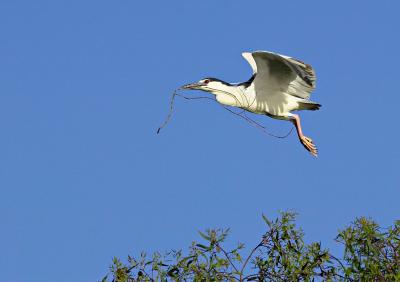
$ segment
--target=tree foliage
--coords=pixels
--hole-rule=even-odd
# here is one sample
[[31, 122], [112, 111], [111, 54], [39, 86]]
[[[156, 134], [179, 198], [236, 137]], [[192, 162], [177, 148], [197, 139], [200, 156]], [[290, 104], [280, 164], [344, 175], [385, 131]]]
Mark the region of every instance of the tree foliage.
[[295, 214], [290, 212], [283, 212], [276, 220], [270, 220], [263, 215], [263, 219], [267, 226], [267, 230], [258, 243], [251, 249], [246, 251], [243, 244], [239, 244], [233, 249], [225, 249], [224, 244], [230, 229], [212, 229], [205, 232], [199, 232], [202, 242], [193, 242], [186, 253], [182, 251], [172, 251], [165, 254], [154, 253], [151, 257], [142, 252], [138, 258], [129, 256], [126, 263], [121, 262], [118, 258], [114, 258], [108, 275], [104, 277], [102, 281], [124, 282], [139, 281], [316, 281], [400, 281], [400, 221], [396, 221], [393, 226], [387, 229], [380, 228], [373, 220], [366, 218], [358, 218], [346, 228], [338, 233], [336, 241], [344, 246], [343, 258], [336, 258], [326, 249], [322, 248], [320, 243], [305, 244], [304, 239], [304, 234], [295, 224]]
[[386, 230], [382, 230], [376, 222], [366, 218], [359, 218], [350, 226], [338, 234], [336, 241], [344, 244], [344, 253], [343, 264], [340, 269], [347, 279], [353, 281], [400, 281], [400, 220], [397, 220], [394, 225]]

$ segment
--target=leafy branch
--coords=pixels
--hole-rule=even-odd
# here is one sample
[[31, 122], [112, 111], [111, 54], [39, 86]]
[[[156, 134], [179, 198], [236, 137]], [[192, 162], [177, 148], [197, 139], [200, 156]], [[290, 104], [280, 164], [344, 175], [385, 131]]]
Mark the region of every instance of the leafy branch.
[[263, 215], [267, 228], [259, 243], [253, 247], [249, 253], [244, 256], [245, 250], [244, 245], [239, 243], [236, 247], [227, 251], [224, 245], [230, 229], [211, 229], [204, 232], [198, 232], [203, 242], [193, 242], [185, 254], [182, 250], [169, 252], [165, 254], [155, 253], [150, 257], [143, 253], [136, 258], [129, 256], [126, 263], [122, 263], [118, 258], [114, 258], [109, 272], [102, 280], [103, 282], [160, 281], [309, 281], [315, 280], [330, 281], [400, 281], [400, 221], [396, 221], [393, 226], [387, 229], [380, 228], [373, 220], [365, 218], [358, 218], [337, 235], [336, 241], [344, 246], [343, 259], [336, 258], [326, 249], [322, 248], [318, 241], [307, 245], [304, 241], [304, 233], [295, 224], [296, 214], [291, 212], [282, 212], [278, 218], [271, 220]]

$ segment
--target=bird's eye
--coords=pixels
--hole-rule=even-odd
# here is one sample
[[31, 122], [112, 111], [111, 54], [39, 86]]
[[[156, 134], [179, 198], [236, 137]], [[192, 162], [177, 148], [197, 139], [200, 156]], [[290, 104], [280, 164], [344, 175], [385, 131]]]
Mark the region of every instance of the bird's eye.
[[206, 85], [207, 84], [211, 81], [208, 79], [207, 79], [203, 81]]

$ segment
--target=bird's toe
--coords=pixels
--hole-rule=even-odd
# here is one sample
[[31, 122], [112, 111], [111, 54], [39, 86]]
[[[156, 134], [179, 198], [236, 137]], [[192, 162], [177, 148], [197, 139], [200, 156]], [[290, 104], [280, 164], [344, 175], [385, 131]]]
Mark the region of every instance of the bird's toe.
[[302, 136], [300, 140], [303, 145], [307, 151], [308, 150], [313, 156], [317, 156], [318, 155], [318, 151], [311, 138], [304, 136]]

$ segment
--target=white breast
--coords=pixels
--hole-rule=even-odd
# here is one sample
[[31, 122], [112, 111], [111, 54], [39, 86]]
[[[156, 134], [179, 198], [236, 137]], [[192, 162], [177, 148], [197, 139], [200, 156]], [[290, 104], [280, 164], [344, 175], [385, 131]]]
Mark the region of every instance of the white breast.
[[287, 116], [290, 111], [296, 110], [299, 106], [297, 102], [300, 99], [275, 89], [264, 88], [263, 91], [268, 91], [268, 95], [257, 95], [253, 85], [246, 88], [243, 86], [237, 87], [235, 90], [231, 89], [229, 93], [225, 92], [220, 92], [216, 93], [216, 100], [221, 104], [235, 107], [239, 107], [258, 114], [266, 114], [276, 116]]
[[266, 114], [277, 116], [288, 116], [289, 112], [298, 109], [298, 103], [299, 98], [292, 96], [281, 91], [276, 89], [272, 89], [264, 88], [264, 91], [268, 91], [268, 95], [257, 95], [254, 89], [253, 85], [252, 85], [245, 89], [246, 97], [246, 101], [244, 101], [246, 105], [246, 109], [252, 112], [263, 114], [268, 113]]

